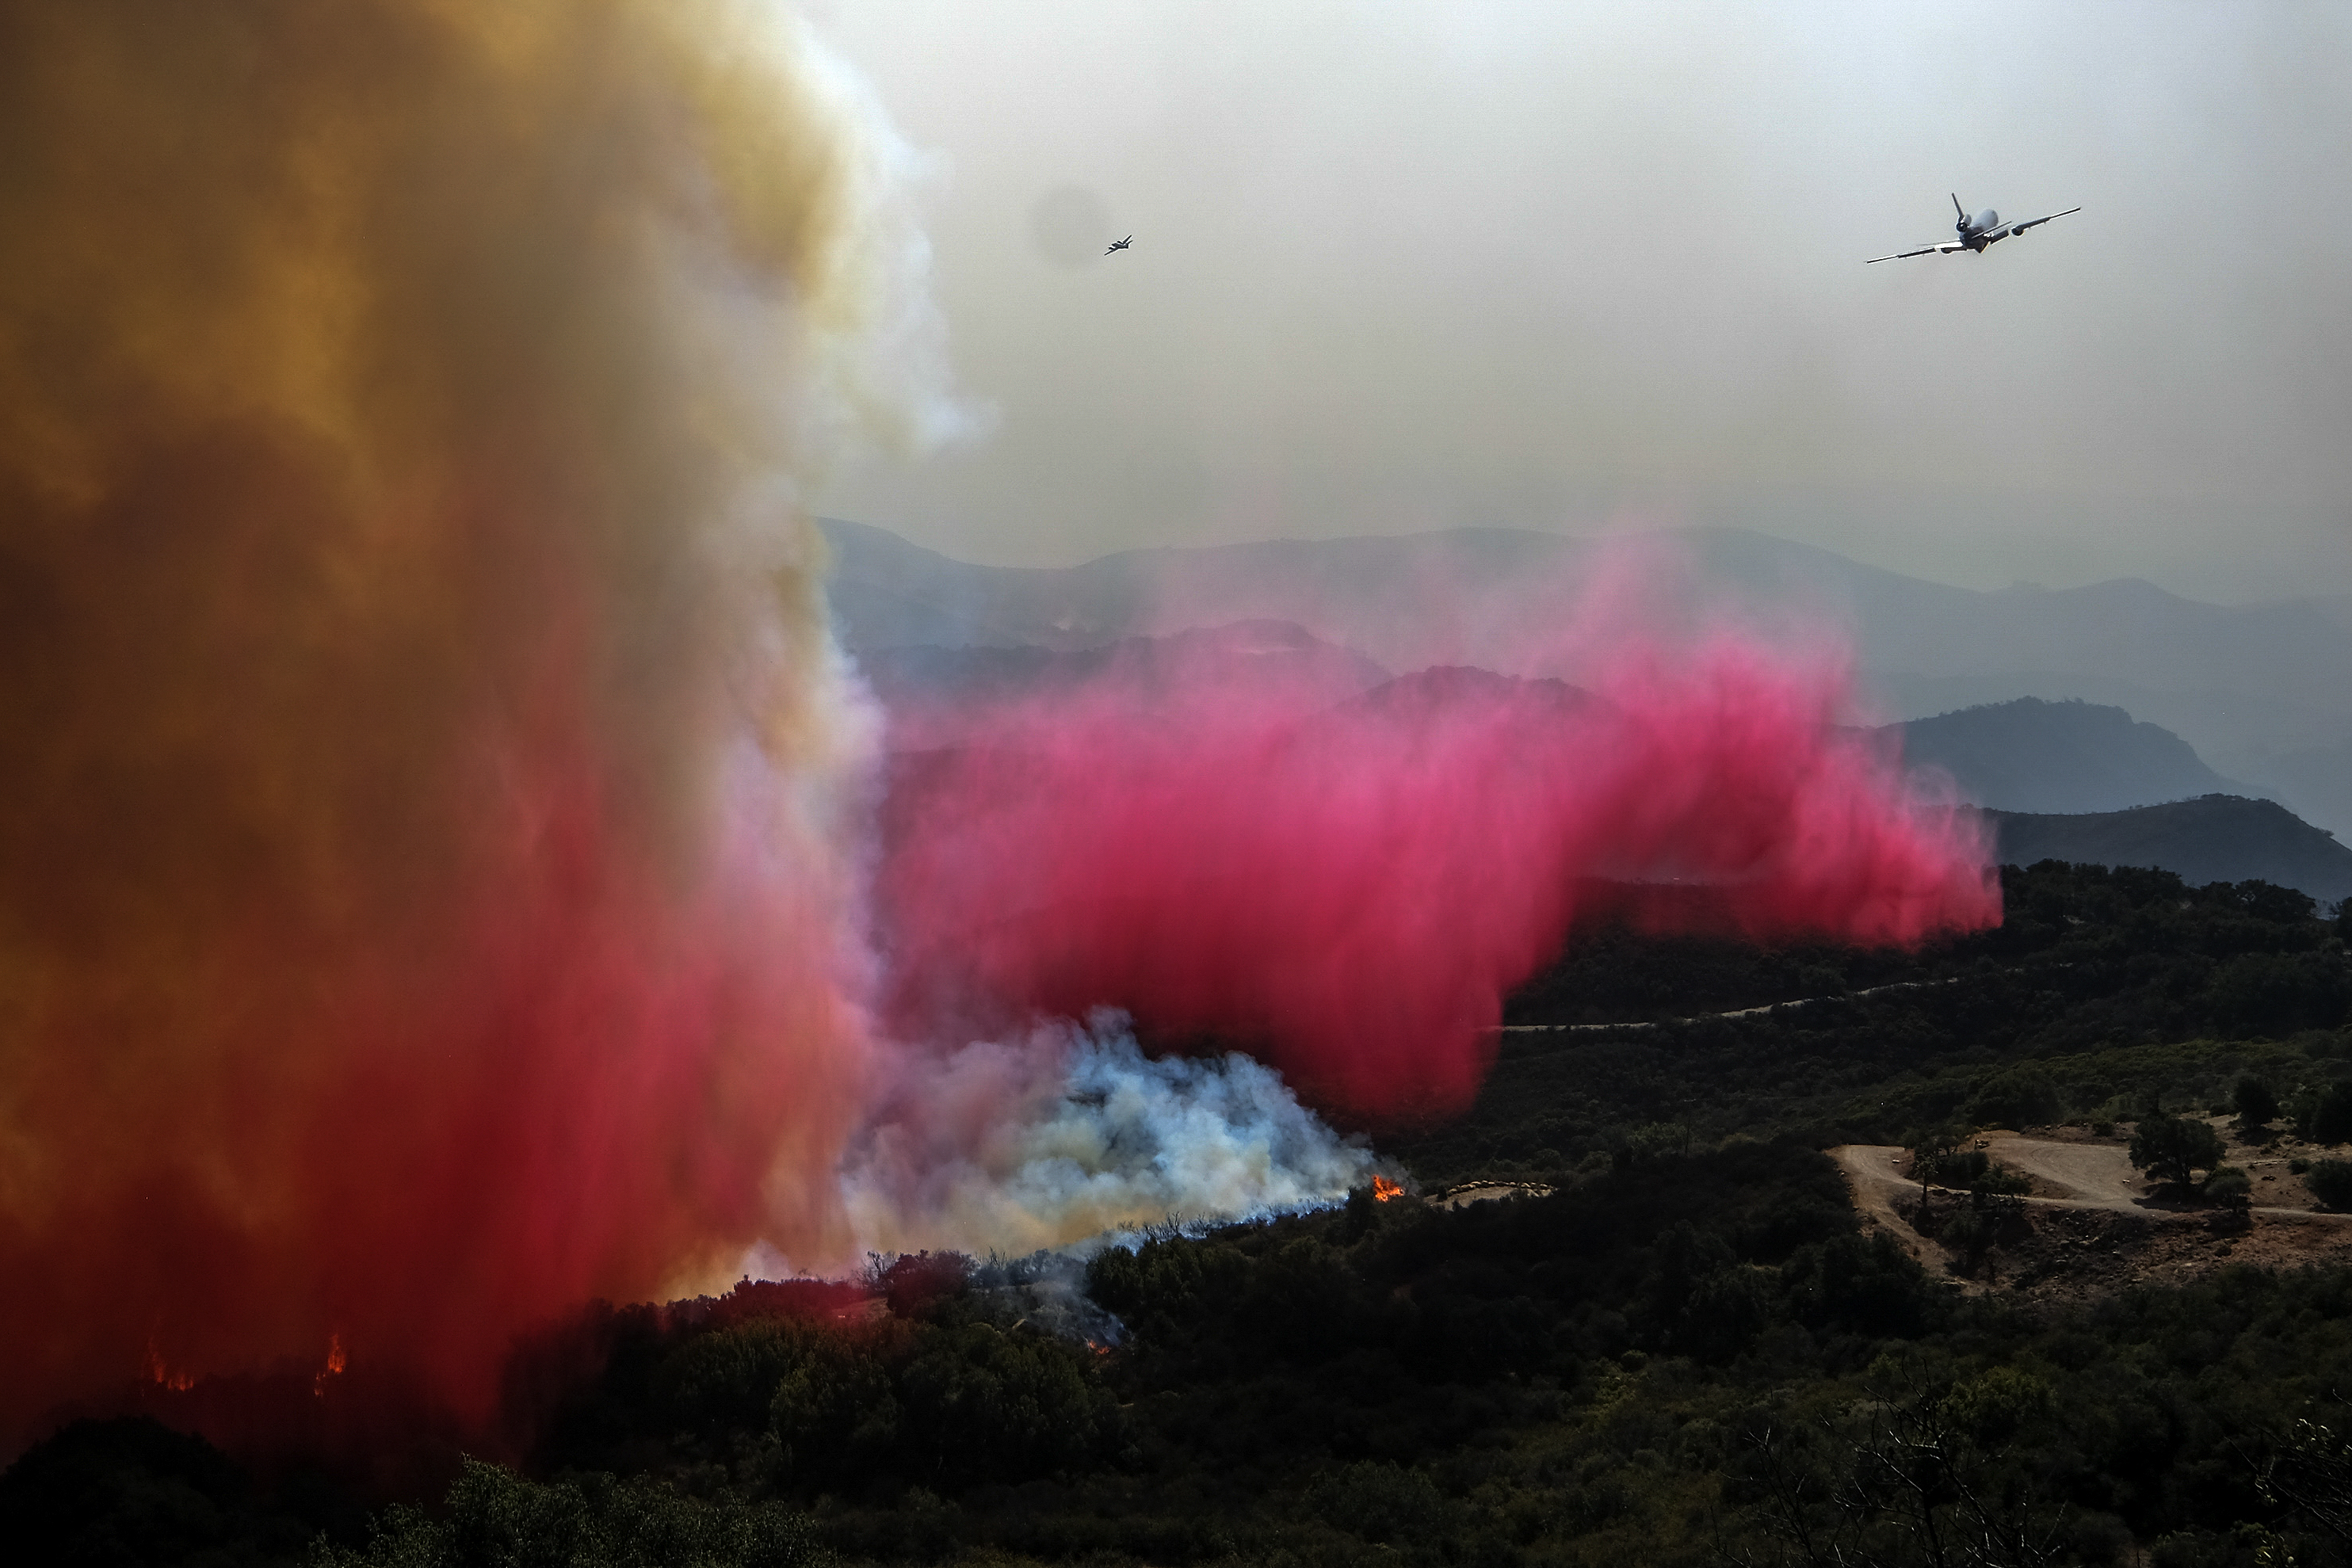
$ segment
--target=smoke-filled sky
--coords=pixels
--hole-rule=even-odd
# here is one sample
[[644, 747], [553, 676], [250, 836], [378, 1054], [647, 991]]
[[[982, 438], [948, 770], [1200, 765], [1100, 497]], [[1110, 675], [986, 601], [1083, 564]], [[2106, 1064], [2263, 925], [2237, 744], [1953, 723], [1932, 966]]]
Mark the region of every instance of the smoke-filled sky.
[[[957, 372], [983, 417], [977, 435], [947, 455], [867, 466], [828, 496], [829, 508], [971, 559], [1051, 565], [1137, 546], [1407, 531], [1474, 523], [1550, 529], [1708, 521], [1748, 525], [1895, 569], [1976, 587], [2142, 576], [2204, 599], [2352, 591], [2352, 206], [2338, 191], [2352, 155], [2352, 12], [2319, 5], [1961, 5], [1150, 4], [1055, 0], [983, 9], [925, 0], [825, 0], [814, 16], [932, 163], [927, 218]], [[1950, 235], [1951, 192], [2011, 217], [2085, 209], [1981, 256], [1862, 262]]]

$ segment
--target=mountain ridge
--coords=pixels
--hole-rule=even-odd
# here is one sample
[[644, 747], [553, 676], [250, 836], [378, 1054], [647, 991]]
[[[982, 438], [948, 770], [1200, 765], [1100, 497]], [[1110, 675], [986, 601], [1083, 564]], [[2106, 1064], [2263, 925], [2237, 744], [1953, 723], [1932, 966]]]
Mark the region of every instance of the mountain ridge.
[[2352, 851], [2323, 830], [2305, 822], [2276, 802], [2214, 793], [2191, 800], [2099, 813], [2041, 814], [1990, 810], [2002, 863], [2030, 865], [2046, 860], [2118, 866], [2149, 866], [2175, 873], [2189, 884], [2258, 880], [2297, 889], [2324, 903], [2352, 899]]
[[[2352, 610], [2324, 597], [2230, 607], [2189, 599], [2126, 577], [2072, 589], [1961, 589], [1904, 575], [1753, 530], [1708, 526], [1638, 538], [1627, 548], [1684, 564], [1698, 608], [1761, 605], [1799, 638], [1826, 631], [1851, 642], [1860, 685], [1904, 720], [2026, 696], [2117, 706], [2182, 737], [2221, 779], [2272, 792], [2320, 825], [2352, 834], [2352, 775], [2332, 766], [2336, 749], [2352, 744]], [[1393, 670], [1465, 664], [1522, 674], [1574, 674], [1544, 662], [1575, 599], [1596, 587], [1601, 557], [1595, 539], [1493, 528], [1348, 539], [1141, 548], [1058, 569], [992, 567], [960, 561], [868, 525], [826, 520], [837, 563], [831, 591], [842, 642], [855, 653], [905, 644], [1039, 645], [1072, 651], [1129, 637], [1247, 619], [1287, 620]]]
[[2121, 810], [2212, 794], [2245, 795], [2251, 791], [2210, 768], [2189, 744], [2164, 727], [2133, 718], [2126, 709], [2071, 699], [2055, 703], [2025, 696], [2006, 703], [1981, 705], [1885, 727], [1900, 735], [1906, 764], [1914, 773], [1935, 769], [1953, 781], [1964, 800], [1979, 806], [2023, 813], [2066, 814]]

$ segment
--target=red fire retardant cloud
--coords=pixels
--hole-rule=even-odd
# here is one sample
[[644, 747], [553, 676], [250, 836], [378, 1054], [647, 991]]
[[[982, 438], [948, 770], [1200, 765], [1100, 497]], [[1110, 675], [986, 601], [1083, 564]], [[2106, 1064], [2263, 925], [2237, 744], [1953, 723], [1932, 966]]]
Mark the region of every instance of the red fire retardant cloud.
[[[962, 743], [897, 758], [877, 894], [902, 1028], [988, 1027], [1019, 1012], [1121, 1005], [1160, 1030], [1212, 1032], [1256, 1050], [1327, 1103], [1381, 1116], [1463, 1106], [1489, 1062], [1503, 996], [1558, 953], [1595, 877], [1711, 884], [1714, 916], [1757, 938], [1805, 934], [1904, 946], [2000, 917], [1981, 828], [1972, 816], [1913, 799], [1885, 747], [1831, 724], [1844, 688], [1836, 672], [1725, 635], [1680, 657], [1655, 647], [1625, 650], [1591, 691], [1465, 670], [1432, 670], [1312, 715], [1227, 681], [1141, 702], [1117, 680], [966, 716]], [[902, 727], [936, 737], [946, 726], [919, 714]]]

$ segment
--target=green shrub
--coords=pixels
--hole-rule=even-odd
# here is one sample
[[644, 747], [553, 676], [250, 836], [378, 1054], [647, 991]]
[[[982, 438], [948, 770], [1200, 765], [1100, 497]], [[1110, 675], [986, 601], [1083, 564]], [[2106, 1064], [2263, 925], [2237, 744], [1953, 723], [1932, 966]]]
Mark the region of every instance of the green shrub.
[[566, 1564], [572, 1568], [661, 1568], [688, 1563], [703, 1568], [798, 1568], [829, 1562], [806, 1517], [777, 1504], [699, 1500], [645, 1477], [620, 1482], [603, 1473], [548, 1485], [533, 1482], [497, 1467], [468, 1459], [444, 1500], [445, 1518], [396, 1504], [376, 1521], [373, 1538], [364, 1552], [336, 1548], [321, 1538], [312, 1550], [312, 1568], [467, 1568], [474, 1564]]
[[2268, 1083], [2255, 1074], [2246, 1073], [2237, 1079], [2232, 1090], [2231, 1108], [2242, 1123], [2250, 1129], [2264, 1126], [2280, 1113], [2280, 1103], [2275, 1093]]
[[2202, 1195], [2209, 1201], [2233, 1207], [2248, 1205], [2251, 1201], [2252, 1183], [2246, 1172], [2236, 1166], [2223, 1166], [2216, 1167], [2210, 1172], [2202, 1186]]
[[2298, 1096], [2298, 1134], [2314, 1143], [2333, 1145], [2352, 1139], [2352, 1084], [2337, 1082], [2314, 1095]]
[[917, 1468], [951, 1485], [991, 1480], [1018, 1481], [1079, 1465], [1116, 1449], [1122, 1426], [1117, 1403], [1097, 1380], [1087, 1348], [1034, 1333], [1007, 1333], [985, 1322], [929, 1333], [898, 1380], [898, 1401], [904, 1410], [902, 1443]]
[[1971, 1379], [1955, 1385], [1940, 1401], [1940, 1411], [1978, 1444], [1996, 1445], [2008, 1441], [2019, 1429], [2050, 1415], [2055, 1402], [2049, 1383], [2031, 1373], [2006, 1366], [1996, 1366]]
[[771, 1319], [735, 1325], [691, 1338], [667, 1357], [656, 1371], [654, 1386], [663, 1411], [678, 1428], [689, 1430], [754, 1429], [763, 1424], [778, 1384], [806, 1357], [816, 1334], [804, 1324]]
[[1990, 1199], [2022, 1197], [2032, 1192], [2032, 1181], [2023, 1173], [1988, 1160], [1984, 1167], [1969, 1185], [1972, 1197], [1979, 1205]]
[[1422, 1469], [1402, 1469], [1392, 1463], [1359, 1462], [1322, 1473], [1309, 1487], [1302, 1500], [1306, 1511], [1336, 1529], [1378, 1543], [1413, 1543], [1438, 1533], [1450, 1511], [1442, 1495]]
[[809, 1490], [887, 1462], [901, 1437], [902, 1416], [887, 1364], [866, 1346], [840, 1334], [811, 1336], [803, 1357], [772, 1386], [768, 1416], [793, 1484]]
[[2237, 1034], [2280, 1037], [2305, 1030], [2331, 1030], [2341, 1023], [2352, 1000], [2352, 979], [2337, 955], [2320, 953], [2246, 953], [2227, 961], [2216, 973], [2208, 991], [2208, 1002], [2221, 1025]]
[[2352, 1162], [2335, 1160], [2322, 1160], [2313, 1164], [2304, 1176], [2307, 1186], [2321, 1203], [2332, 1209], [2352, 1210]]
[[1937, 1239], [1948, 1247], [1974, 1257], [1990, 1248], [1997, 1238], [2000, 1224], [2000, 1217], [1990, 1212], [1976, 1208], [1967, 1208], [1959, 1211], [1945, 1223], [1937, 1234]]
[[1982, 1085], [1969, 1103], [1968, 1116], [1976, 1125], [2017, 1128], [2052, 1124], [2063, 1119], [2066, 1105], [2056, 1086], [2046, 1074], [2032, 1067], [2021, 1067], [1994, 1075]]
[[1927, 1288], [1924, 1270], [1892, 1235], [1875, 1229], [1866, 1236], [1848, 1233], [1799, 1249], [1782, 1267], [1781, 1279], [1790, 1315], [1809, 1326], [1844, 1328], [1868, 1335], [1916, 1333], [1924, 1318]]

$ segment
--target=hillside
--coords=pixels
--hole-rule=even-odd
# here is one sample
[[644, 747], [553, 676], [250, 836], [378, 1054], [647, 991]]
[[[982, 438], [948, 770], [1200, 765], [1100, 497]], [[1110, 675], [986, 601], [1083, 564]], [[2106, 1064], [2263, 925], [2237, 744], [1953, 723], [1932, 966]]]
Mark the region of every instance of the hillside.
[[2274, 802], [2210, 793], [2191, 800], [2109, 812], [2057, 815], [1992, 811], [2003, 863], [2027, 865], [2048, 859], [2123, 866], [2153, 866], [2176, 873], [2190, 884], [2257, 879], [2299, 889], [2317, 899], [2334, 901], [2352, 897], [2352, 850]]
[[1962, 800], [2004, 811], [2047, 814], [2109, 811], [2214, 793], [2244, 791], [2210, 768], [2185, 741], [2159, 726], [2137, 721], [2124, 709], [2074, 701], [2053, 703], [2029, 697], [1912, 720], [1899, 727], [1906, 764], [1915, 769], [1938, 768], [1956, 783]]

